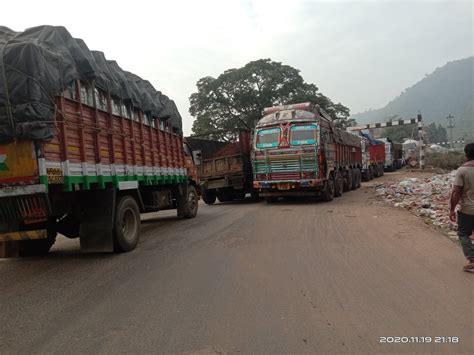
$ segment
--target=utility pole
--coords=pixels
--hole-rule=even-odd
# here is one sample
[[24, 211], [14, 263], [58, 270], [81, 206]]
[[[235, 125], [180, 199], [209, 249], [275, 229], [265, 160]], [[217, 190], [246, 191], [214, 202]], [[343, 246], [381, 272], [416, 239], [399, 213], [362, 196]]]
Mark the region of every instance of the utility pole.
[[454, 117], [450, 114], [445, 118], [447, 119], [449, 123], [448, 123], [447, 127], [450, 131], [450, 148], [452, 149], [454, 148], [453, 141], [453, 128], [455, 127], [454, 122]]

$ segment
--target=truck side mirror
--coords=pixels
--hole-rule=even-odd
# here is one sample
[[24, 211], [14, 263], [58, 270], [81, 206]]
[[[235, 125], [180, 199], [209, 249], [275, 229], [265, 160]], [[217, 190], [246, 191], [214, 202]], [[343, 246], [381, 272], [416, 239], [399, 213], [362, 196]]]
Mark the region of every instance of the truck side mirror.
[[194, 150], [196, 151], [192, 151], [193, 160], [195, 165], [197, 166], [202, 164], [202, 157], [201, 150]]

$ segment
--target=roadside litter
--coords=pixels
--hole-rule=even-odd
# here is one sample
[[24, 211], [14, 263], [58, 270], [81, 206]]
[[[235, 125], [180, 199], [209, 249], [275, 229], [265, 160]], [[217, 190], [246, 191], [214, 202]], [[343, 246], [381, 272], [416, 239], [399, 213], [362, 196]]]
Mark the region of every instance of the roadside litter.
[[456, 171], [452, 171], [451, 173], [433, 176], [425, 178], [410, 178], [395, 182], [387, 182], [376, 187], [376, 195], [380, 198], [396, 207], [404, 208], [421, 217], [428, 223], [441, 228], [445, 230], [451, 239], [457, 239], [456, 232], [456, 226], [452, 224], [449, 219], [449, 199]]

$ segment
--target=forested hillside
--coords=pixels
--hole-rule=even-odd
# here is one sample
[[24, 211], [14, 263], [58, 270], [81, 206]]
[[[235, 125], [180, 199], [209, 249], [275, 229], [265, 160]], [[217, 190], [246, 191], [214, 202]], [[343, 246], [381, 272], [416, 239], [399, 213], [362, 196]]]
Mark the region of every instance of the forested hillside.
[[434, 122], [446, 127], [447, 123], [446, 117], [450, 114], [454, 116], [455, 126], [452, 137], [456, 139], [463, 137], [474, 141], [474, 95], [473, 91], [474, 73], [474, 56], [464, 59], [453, 61], [431, 73], [411, 87], [407, 88], [396, 98], [388, 103], [385, 107], [351, 115], [359, 124], [384, 121], [396, 115], [405, 118], [413, 117], [420, 111], [427, 124]]

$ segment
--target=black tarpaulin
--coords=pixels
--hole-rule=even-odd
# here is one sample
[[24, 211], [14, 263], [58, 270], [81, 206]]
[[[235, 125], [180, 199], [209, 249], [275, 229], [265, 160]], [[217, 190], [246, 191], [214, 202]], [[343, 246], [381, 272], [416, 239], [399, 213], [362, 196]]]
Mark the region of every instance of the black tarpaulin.
[[116, 62], [107, 60], [102, 52], [90, 51], [84, 41], [72, 37], [64, 27], [48, 26], [33, 27], [22, 32], [16, 32], [0, 25], [0, 142], [4, 142], [19, 139], [47, 140], [52, 138], [53, 132], [55, 108], [54, 98], [61, 93], [76, 80], [92, 82], [99, 88], [122, 100], [125, 104], [132, 105], [146, 113], [168, 120], [172, 126], [182, 132], [182, 120], [174, 102], [153, 87], [150, 83], [131, 73], [122, 70]]

